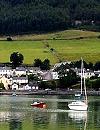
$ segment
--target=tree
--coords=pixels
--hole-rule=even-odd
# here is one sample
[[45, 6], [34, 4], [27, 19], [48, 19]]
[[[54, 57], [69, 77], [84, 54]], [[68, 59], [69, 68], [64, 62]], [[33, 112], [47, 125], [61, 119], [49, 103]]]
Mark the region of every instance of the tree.
[[34, 62], [34, 67], [39, 67], [43, 70], [49, 70], [50, 68], [50, 61], [47, 59], [46, 58], [43, 62], [39, 59], [35, 59]]
[[[81, 60], [77, 61], [73, 63], [74, 68], [77, 67], [77, 68], [81, 68]], [[89, 65], [84, 61], [83, 60], [84, 68], [88, 69], [89, 67]]]
[[14, 67], [15, 68], [23, 63], [24, 58], [22, 54], [18, 52], [13, 52], [10, 57], [10, 62], [12, 63], [12, 67]]
[[98, 80], [92, 81], [92, 88], [96, 90], [99, 90], [100, 86], [100, 78], [96, 79]]
[[49, 70], [50, 68], [50, 61], [47, 59], [46, 59], [41, 63], [43, 64], [39, 67], [43, 70]]
[[71, 86], [72, 85], [76, 84], [78, 82], [78, 78], [76, 74], [77, 73], [73, 71], [67, 63], [65, 65], [63, 64], [60, 65], [60, 67], [58, 67], [54, 70], [58, 72], [59, 77], [58, 84], [59, 88], [66, 88]]
[[95, 70], [100, 70], [100, 61], [96, 62], [94, 66]]
[[34, 62], [34, 67], [40, 67], [42, 65], [42, 61], [39, 59], [35, 59]]
[[11, 37], [7, 37], [7, 41], [12, 41], [12, 38]]
[[89, 62], [88, 67], [89, 65], [89, 69], [92, 69], [93, 71], [94, 67], [93, 63]]
[[40, 80], [37, 75], [33, 74], [29, 74], [31, 75], [28, 75], [28, 80], [31, 81], [39, 81]]

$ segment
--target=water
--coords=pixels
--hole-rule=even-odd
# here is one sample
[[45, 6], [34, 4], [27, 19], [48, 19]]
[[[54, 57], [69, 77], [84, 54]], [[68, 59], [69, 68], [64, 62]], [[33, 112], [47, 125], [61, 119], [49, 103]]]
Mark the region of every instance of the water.
[[[87, 112], [75, 111], [69, 110], [67, 106], [69, 101], [73, 100], [71, 96], [66, 97], [64, 96], [39, 96], [35, 95], [37, 96], [15, 96], [17, 97], [9, 96], [0, 96], [0, 130], [100, 130], [100, 97], [98, 96], [91, 96], [88, 98], [89, 102], [89, 108]], [[30, 105], [34, 99], [34, 101], [37, 101], [38, 100], [46, 102], [47, 106], [47, 108], [46, 109], [36, 108], [31, 107]]]

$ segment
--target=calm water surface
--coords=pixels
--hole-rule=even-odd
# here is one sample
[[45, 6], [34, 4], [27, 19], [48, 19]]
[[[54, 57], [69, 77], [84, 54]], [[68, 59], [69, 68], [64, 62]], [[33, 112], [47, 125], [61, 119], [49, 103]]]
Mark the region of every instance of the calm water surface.
[[[70, 96], [50, 96], [46, 95], [48, 96], [15, 96], [17, 97], [11, 96], [0, 96], [0, 130], [100, 130], [100, 97], [98, 96], [92, 96], [88, 97], [89, 103], [89, 108], [87, 112], [81, 112], [73, 111], [69, 110], [67, 106], [69, 101], [74, 98]], [[45, 109], [33, 108], [29, 105], [31, 104], [33, 100], [35, 101], [39, 100], [44, 101], [47, 103], [47, 108]]]

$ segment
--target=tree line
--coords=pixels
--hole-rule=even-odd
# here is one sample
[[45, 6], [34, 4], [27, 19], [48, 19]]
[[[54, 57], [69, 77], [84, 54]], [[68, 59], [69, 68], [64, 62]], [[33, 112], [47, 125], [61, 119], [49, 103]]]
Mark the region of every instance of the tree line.
[[81, 26], [78, 26], [78, 28], [85, 28], [97, 30], [100, 30], [100, 0], [1, 0], [0, 3], [0, 34], [16, 34], [38, 32], [47, 32], [52, 31], [65, 29], [69, 28], [76, 27], [75, 22], [77, 20], [82, 22]]
[[[12, 67], [16, 68], [17, 67], [23, 64], [24, 58], [23, 54], [22, 54], [18, 52], [13, 52], [10, 56], [10, 60]], [[77, 60], [79, 61], [74, 61], [69, 64], [67, 62], [64, 66], [63, 64], [63, 62], [61, 66], [56, 68], [55, 71], [61, 70], [60, 71], [60, 72], [65, 74], [66, 72], [64, 70], [72, 68], [80, 68], [81, 64], [81, 60]], [[40, 60], [42, 59], [36, 58], [38, 59], [34, 59], [33, 65], [35, 66], [33, 67], [40, 67], [41, 70], [49, 70], [51, 66], [50, 64], [50, 60], [48, 59], [44, 59], [44, 61]], [[100, 70], [100, 61], [97, 61], [94, 65], [92, 62], [86, 63], [88, 62], [84, 61], [83, 60], [84, 66], [85, 69], [96, 70]]]

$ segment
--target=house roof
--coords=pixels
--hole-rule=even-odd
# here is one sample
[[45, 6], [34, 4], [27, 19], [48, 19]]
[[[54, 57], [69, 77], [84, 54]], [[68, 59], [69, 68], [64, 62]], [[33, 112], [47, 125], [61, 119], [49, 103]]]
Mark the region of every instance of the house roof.
[[26, 71], [26, 68], [24, 67], [18, 67], [17, 66], [16, 71]]
[[3, 67], [0, 67], [0, 70], [11, 70], [11, 67], [5, 67], [7, 66]]
[[13, 80], [28, 80], [28, 77], [13, 77]]
[[41, 75], [44, 81], [45, 80], [52, 80], [53, 78], [51, 72], [47, 72]]

